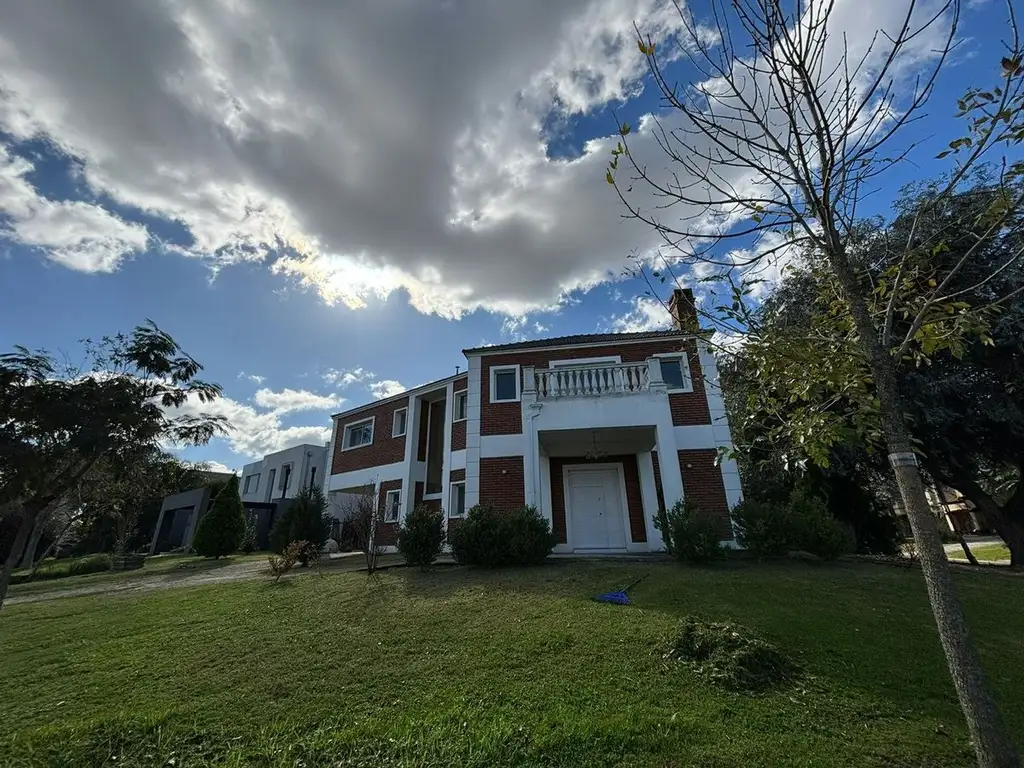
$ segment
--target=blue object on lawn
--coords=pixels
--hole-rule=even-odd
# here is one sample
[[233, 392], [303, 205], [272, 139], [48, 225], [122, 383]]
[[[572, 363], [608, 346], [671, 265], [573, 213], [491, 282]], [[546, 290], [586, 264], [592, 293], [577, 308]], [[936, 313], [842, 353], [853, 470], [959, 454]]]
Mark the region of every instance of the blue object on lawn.
[[620, 605], [630, 605], [631, 602], [627, 594], [628, 590], [633, 588], [637, 584], [644, 580], [648, 574], [637, 579], [621, 590], [614, 591], [595, 596], [594, 600], [601, 602], [605, 602]]

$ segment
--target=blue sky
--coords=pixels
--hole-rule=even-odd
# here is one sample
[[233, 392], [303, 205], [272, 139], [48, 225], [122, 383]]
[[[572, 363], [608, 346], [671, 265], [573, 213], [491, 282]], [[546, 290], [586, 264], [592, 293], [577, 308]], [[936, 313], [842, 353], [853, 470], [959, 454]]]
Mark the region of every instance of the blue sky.
[[[265, 451], [326, 437], [330, 413], [454, 372], [464, 347], [542, 336], [655, 327], [666, 322], [660, 306], [639, 299], [645, 286], [620, 277], [630, 249], [652, 247], [652, 233], [625, 220], [603, 177], [616, 115], [631, 122], [658, 107], [631, 34], [633, 19], [662, 36], [677, 32], [671, 6], [658, 0], [500, 3], [425, 2], [402, 14], [385, 2], [335, 10], [302, 3], [287, 14], [270, 2], [132, 3], [116, 14], [69, 0], [0, 6], [0, 350], [18, 344], [76, 353], [78, 339], [126, 330], [149, 317], [172, 334], [226, 392], [221, 409], [237, 426], [235, 434], [182, 454], [236, 468]], [[959, 49], [941, 79], [926, 121], [909, 128], [903, 138], [924, 143], [869, 201], [881, 213], [901, 184], [940, 171], [932, 158], [954, 134], [955, 100], [969, 83], [992, 84], [1006, 9], [992, 1], [965, 7]], [[892, 4], [884, 0], [841, 0], [851, 37], [870, 35]]]

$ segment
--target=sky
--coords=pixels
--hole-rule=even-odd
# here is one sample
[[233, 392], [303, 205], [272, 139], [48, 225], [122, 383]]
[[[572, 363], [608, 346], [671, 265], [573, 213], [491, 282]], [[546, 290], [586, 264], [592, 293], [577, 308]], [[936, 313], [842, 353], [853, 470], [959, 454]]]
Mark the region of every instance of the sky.
[[[634, 22], [660, 43], [684, 39], [679, 13], [668, 0], [382, 0], [378, 2], [243, 0], [139, 0], [113, 3], [72, 0], [0, 0], [0, 352], [17, 344], [80, 356], [79, 339], [124, 331], [151, 318], [204, 366], [203, 378], [221, 384], [225, 395], [211, 408], [234, 424], [230, 434], [180, 454], [234, 469], [271, 451], [330, 438], [330, 415], [465, 369], [462, 348], [547, 336], [666, 327], [667, 314], [639, 280], [623, 275], [632, 254], [652, 255], [658, 239], [649, 228], [628, 219], [604, 176], [619, 120], [638, 125], [633, 152], [657, 159], [647, 114], [664, 114], [633, 33]], [[908, 128], [901, 140], [921, 145], [882, 182], [865, 211], [884, 214], [901, 184], [945, 170], [933, 157], [957, 131], [954, 103], [968, 85], [993, 83], [1006, 27], [1005, 5], [974, 0], [964, 6], [956, 51], [942, 74], [924, 120]], [[890, 28], [902, 11], [900, 0], [836, 0], [835, 37], [865, 47], [879, 27]], [[935, 55], [927, 34], [908, 54], [902, 71], [908, 80]], [[694, 77], [683, 60], [668, 63], [670, 76], [685, 83]], [[688, 9], [700, 23], [708, 10], [698, 3]]]

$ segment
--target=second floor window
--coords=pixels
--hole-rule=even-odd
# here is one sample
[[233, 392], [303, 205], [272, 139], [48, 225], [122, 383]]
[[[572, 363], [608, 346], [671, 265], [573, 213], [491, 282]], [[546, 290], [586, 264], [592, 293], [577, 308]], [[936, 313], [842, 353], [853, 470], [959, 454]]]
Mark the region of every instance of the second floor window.
[[459, 421], [467, 418], [467, 410], [468, 394], [466, 390], [454, 393], [454, 402], [453, 421]]
[[491, 377], [490, 402], [510, 402], [519, 400], [519, 365], [511, 366], [492, 367], [490, 371]]
[[691, 392], [692, 388], [686, 354], [676, 356], [662, 357], [660, 361], [663, 379], [668, 391]]
[[361, 421], [346, 425], [345, 429], [343, 446], [346, 450], [371, 444], [373, 440], [373, 419]]
[[393, 437], [397, 437], [404, 436], [407, 431], [407, 418], [408, 408], [402, 408], [396, 410], [394, 413], [393, 424]]
[[244, 483], [243, 494], [247, 494], [257, 492], [260, 478], [260, 473], [257, 473], [246, 476]]

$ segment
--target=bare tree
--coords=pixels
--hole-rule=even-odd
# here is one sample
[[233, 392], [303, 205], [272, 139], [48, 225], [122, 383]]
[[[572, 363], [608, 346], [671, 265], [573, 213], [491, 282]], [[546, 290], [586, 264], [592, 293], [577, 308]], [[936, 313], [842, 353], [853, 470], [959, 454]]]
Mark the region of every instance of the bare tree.
[[380, 508], [379, 501], [378, 485], [365, 487], [360, 493], [349, 495], [348, 499], [340, 505], [343, 520], [351, 524], [357, 546], [364, 555], [367, 571], [372, 574], [376, 571], [379, 559], [385, 548], [380, 542], [378, 534], [383, 512]]
[[[661, 49], [637, 27], [638, 43], [668, 109], [666, 115], [643, 124], [640, 142], [624, 123], [606, 175], [632, 217], [651, 226], [664, 240], [667, 276], [674, 282], [684, 268], [726, 277], [732, 287], [731, 330], [743, 331], [746, 295], [741, 276], [772, 265], [793, 248], [813, 254], [835, 282], [849, 314], [858, 350], [870, 375], [881, 435], [913, 532], [940, 638], [980, 766], [1018, 766], [1019, 758], [1000, 715], [969, 636], [933, 513], [929, 507], [899, 392], [901, 369], [937, 350], [984, 339], [984, 324], [994, 311], [1024, 288], [994, 299], [984, 292], [988, 277], [952, 291], [953, 280], [972, 252], [944, 276], [928, 274], [928, 255], [942, 246], [941, 238], [923, 241], [911, 227], [885, 287], [871, 284], [858, 264], [855, 236], [865, 197], [878, 189], [886, 172], [905, 159], [917, 144], [903, 139], [903, 128], [921, 119], [942, 67], [956, 48], [960, 9], [958, 0], [905, 0], [894, 23], [862, 44], [844, 35], [833, 0], [712, 0], [707, 23], [699, 24], [684, 7], [676, 4], [687, 35]], [[932, 190], [933, 207], [941, 205], [981, 163], [995, 161], [997, 153], [1024, 139], [1024, 65], [1011, 2], [1009, 9], [1009, 39], [994, 88], [972, 89], [958, 105], [970, 128], [943, 153], [954, 163], [944, 182]], [[950, 222], [950, 228], [970, 227], [980, 244], [1006, 224], [1023, 202], [1015, 182], [1024, 172], [1024, 164], [999, 157], [1002, 191], [982, 215], [968, 222]], [[903, 323], [894, 321], [904, 286], [923, 275], [934, 282]], [[695, 74], [696, 84], [683, 88], [670, 81], [665, 63], [681, 58]], [[645, 141], [655, 145], [666, 166], [651, 168], [641, 155]], [[872, 314], [873, 298], [881, 290], [889, 298], [880, 314]], [[1022, 256], [1019, 250], [992, 273], [1006, 269]]]

